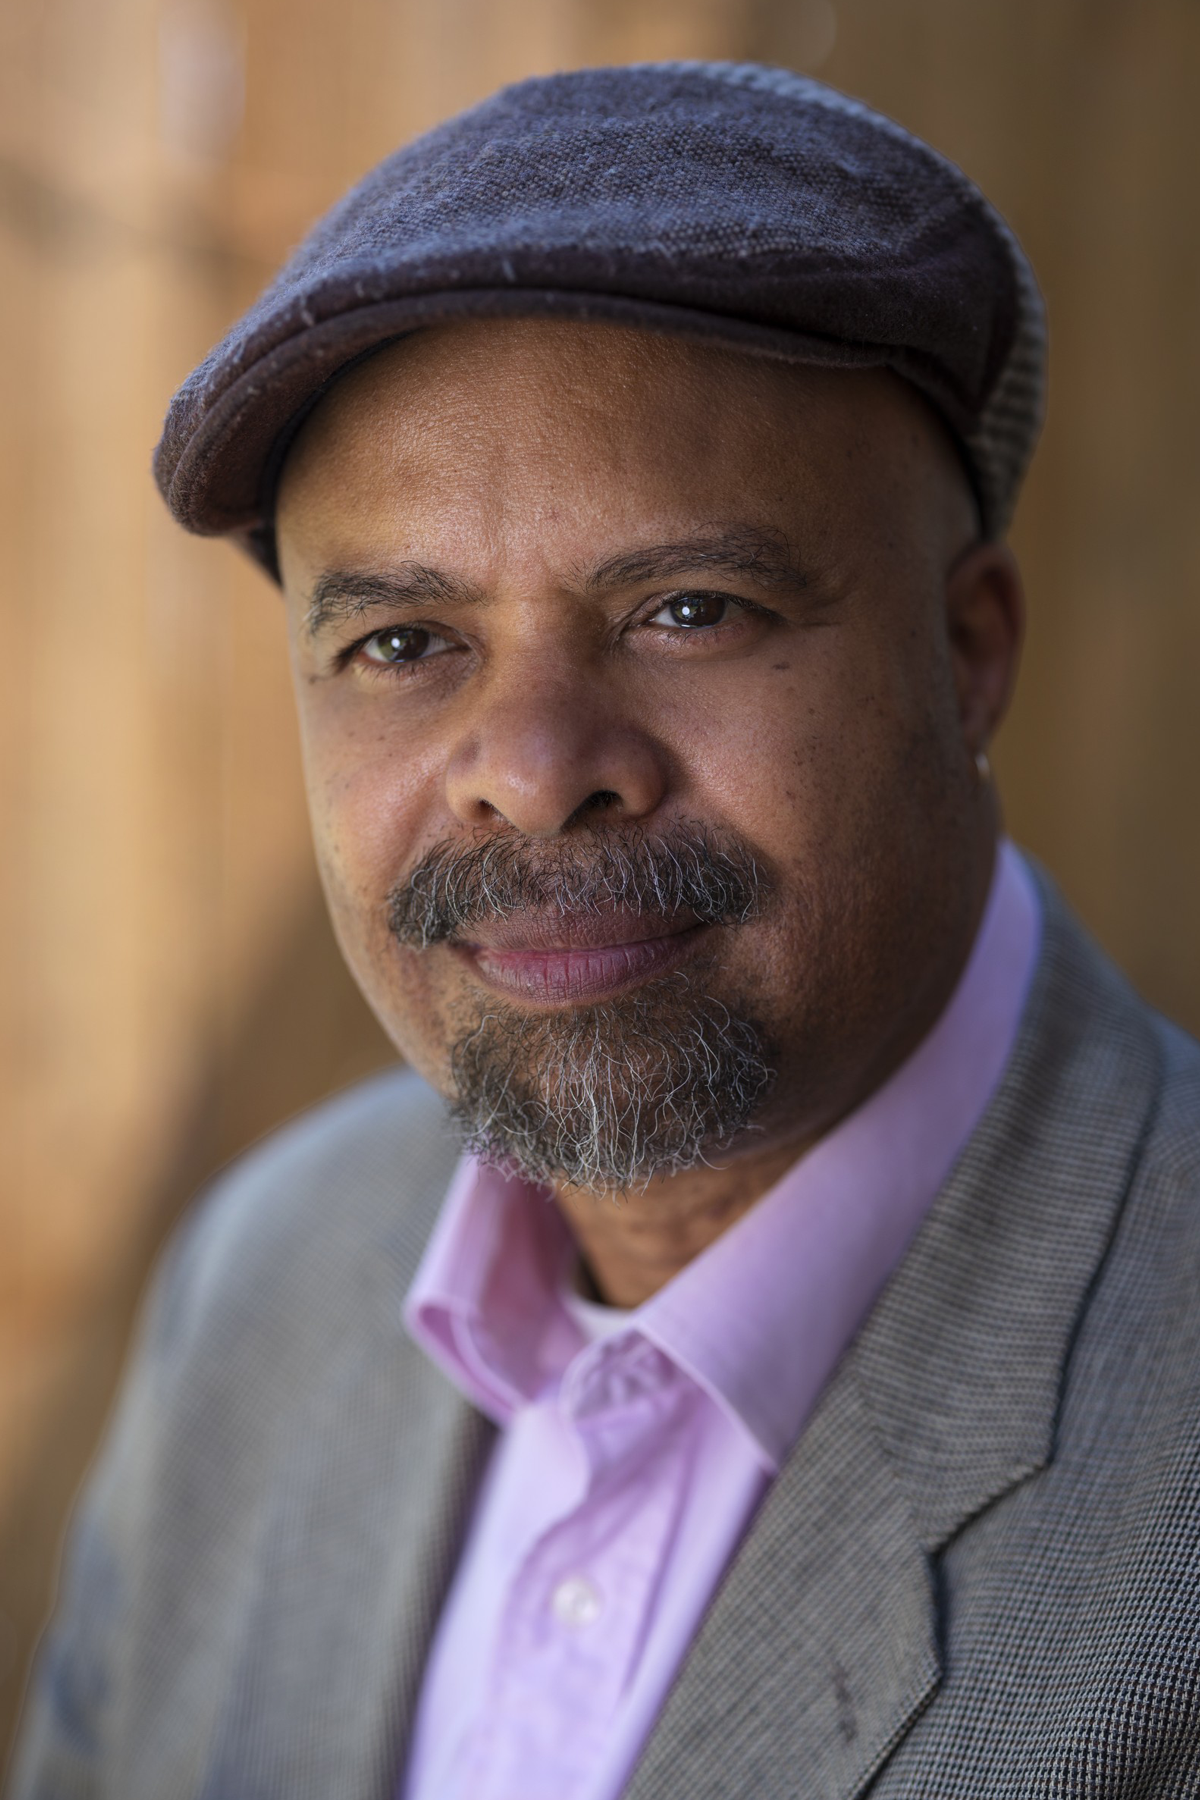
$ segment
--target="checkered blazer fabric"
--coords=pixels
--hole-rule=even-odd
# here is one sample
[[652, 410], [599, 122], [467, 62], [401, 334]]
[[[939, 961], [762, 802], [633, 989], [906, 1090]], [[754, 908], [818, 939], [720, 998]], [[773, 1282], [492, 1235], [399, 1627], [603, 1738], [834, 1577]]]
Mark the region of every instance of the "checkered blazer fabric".
[[[1114, 1800], [1200, 1796], [1200, 1048], [1141, 1004], [1047, 887], [1044, 948], [1013, 1058], [999, 1091], [907, 1255], [840, 1365], [722, 1582], [628, 1788], [630, 1800]], [[118, 1416], [73, 1527], [57, 1617], [37, 1663], [10, 1795], [25, 1800], [394, 1800], [428, 1644], [489, 1444], [490, 1431], [403, 1335], [400, 1305], [448, 1181], [455, 1154], [438, 1102], [412, 1076], [388, 1073], [288, 1127], [225, 1175], [186, 1223], [164, 1263]]]

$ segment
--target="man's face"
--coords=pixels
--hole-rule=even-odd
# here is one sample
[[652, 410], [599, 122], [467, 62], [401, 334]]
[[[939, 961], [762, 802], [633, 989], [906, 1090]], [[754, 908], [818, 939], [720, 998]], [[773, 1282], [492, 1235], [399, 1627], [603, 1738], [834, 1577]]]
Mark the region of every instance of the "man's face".
[[362, 989], [405, 1057], [459, 1104], [474, 1142], [540, 1176], [603, 1190], [763, 1142], [802, 1143], [856, 1102], [929, 1026], [962, 964], [986, 886], [994, 821], [972, 762], [981, 709], [947, 592], [974, 534], [970, 502], [951, 450], [921, 402], [891, 375], [794, 368], [621, 328], [530, 322], [468, 324], [420, 333], [371, 359], [336, 385], [306, 426], [286, 468], [277, 520], [316, 843], [336, 930]]

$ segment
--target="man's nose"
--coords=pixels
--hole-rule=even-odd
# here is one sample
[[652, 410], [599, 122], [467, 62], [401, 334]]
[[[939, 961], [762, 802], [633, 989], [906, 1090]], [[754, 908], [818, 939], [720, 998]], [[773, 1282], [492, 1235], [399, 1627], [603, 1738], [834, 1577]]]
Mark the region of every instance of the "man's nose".
[[551, 837], [592, 814], [606, 813], [632, 820], [648, 818], [663, 798], [667, 781], [666, 754], [591, 669], [543, 671], [525, 666], [489, 681], [485, 692], [472, 696], [475, 703], [447, 762], [446, 797], [456, 817], [469, 826], [495, 824], [499, 818], [527, 837]]

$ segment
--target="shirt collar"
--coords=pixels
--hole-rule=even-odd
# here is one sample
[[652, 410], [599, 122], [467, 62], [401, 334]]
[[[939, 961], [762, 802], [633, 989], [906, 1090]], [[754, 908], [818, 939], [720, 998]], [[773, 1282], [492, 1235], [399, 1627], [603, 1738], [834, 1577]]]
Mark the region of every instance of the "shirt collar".
[[[747, 1434], [768, 1472], [780, 1467], [834, 1366], [900, 1258], [987, 1106], [1008, 1061], [1037, 957], [1041, 921], [1036, 891], [1019, 853], [1006, 841], [1000, 848], [988, 902], [968, 963], [942, 1015], [909, 1058], [874, 1094], [808, 1151], [754, 1207], [628, 1318], [627, 1326], [656, 1346]], [[459, 1167], [405, 1305], [409, 1332], [469, 1398], [500, 1423], [557, 1385], [576, 1356], [589, 1353], [583, 1334], [561, 1299], [576, 1254], [568, 1228], [547, 1194], [465, 1157]]]

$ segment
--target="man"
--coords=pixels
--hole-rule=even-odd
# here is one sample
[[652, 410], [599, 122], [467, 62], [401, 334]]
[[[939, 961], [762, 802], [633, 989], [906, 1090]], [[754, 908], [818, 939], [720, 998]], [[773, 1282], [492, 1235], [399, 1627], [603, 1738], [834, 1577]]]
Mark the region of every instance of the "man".
[[318, 854], [341, 946], [413, 1073], [380, 1077], [291, 1126], [222, 1178], [170, 1253], [116, 1429], [80, 1513], [60, 1608], [35, 1683], [15, 1790], [21, 1796], [650, 1800], [668, 1796], [1184, 1795], [1200, 1785], [1200, 1602], [1196, 1431], [1200, 1053], [1139, 1003], [1000, 831], [987, 752], [1012, 688], [1022, 624], [1019, 578], [1000, 535], [1037, 427], [1041, 373], [1037, 291], [1011, 235], [959, 173], [888, 122], [808, 81], [759, 68], [679, 64], [528, 82], [400, 153], [336, 211], [175, 401], [159, 457], [163, 491], [192, 529], [239, 531], [285, 592]]

